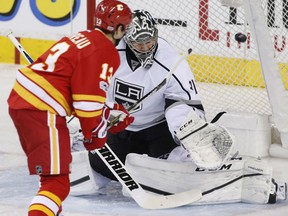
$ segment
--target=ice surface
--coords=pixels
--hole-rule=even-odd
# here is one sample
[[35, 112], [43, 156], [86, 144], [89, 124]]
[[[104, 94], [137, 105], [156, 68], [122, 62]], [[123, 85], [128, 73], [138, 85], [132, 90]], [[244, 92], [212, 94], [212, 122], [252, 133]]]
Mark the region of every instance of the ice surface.
[[[264, 205], [257, 205], [240, 203], [217, 205], [187, 206], [172, 209], [160, 210], [148, 210], [140, 208], [132, 199], [122, 196], [121, 187], [118, 182], [111, 182], [108, 186], [105, 194], [99, 194], [77, 197], [70, 196], [63, 202], [63, 212], [64, 216], [142, 216], [157, 216], [161, 215], [170, 216], [242, 216], [284, 216], [288, 215], [288, 201], [284, 201], [276, 204]], [[38, 176], [29, 176], [26, 164], [26, 159], [19, 144], [18, 138], [7, 111], [7, 103], [6, 101], [13, 84], [17, 68], [21, 67], [20, 65], [0, 64], [0, 86], [1, 90], [0, 101], [0, 192], [0, 216], [20, 216], [27, 215], [27, 208], [38, 187]], [[284, 180], [288, 180], [288, 160], [273, 158], [266, 158], [274, 166], [274, 176]]]

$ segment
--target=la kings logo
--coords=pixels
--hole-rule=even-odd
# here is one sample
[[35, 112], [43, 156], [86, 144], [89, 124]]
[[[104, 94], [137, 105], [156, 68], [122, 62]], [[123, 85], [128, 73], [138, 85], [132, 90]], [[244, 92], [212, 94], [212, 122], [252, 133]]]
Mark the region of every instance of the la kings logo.
[[[123, 105], [126, 109], [130, 106], [137, 102], [137, 101], [143, 97], [144, 89], [144, 87], [129, 83], [122, 80], [120, 80], [116, 78], [114, 84], [114, 100], [118, 103]], [[140, 104], [132, 111], [134, 112], [138, 111], [142, 109], [142, 104]]]

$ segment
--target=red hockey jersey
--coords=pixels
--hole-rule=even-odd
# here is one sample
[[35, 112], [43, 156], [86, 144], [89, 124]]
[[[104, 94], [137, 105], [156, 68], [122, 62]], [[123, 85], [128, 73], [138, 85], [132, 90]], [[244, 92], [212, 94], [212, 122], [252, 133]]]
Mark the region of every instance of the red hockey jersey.
[[111, 77], [119, 66], [120, 62], [118, 53], [113, 43], [99, 30], [83, 31], [69, 38], [65, 37], [56, 43], [32, 64], [18, 71], [16, 77], [16, 81], [8, 99], [9, 107], [13, 109], [33, 109], [52, 112], [64, 117], [73, 114], [78, 117], [85, 137], [90, 138], [92, 129], [97, 126], [102, 110], [103, 105], [106, 99], [106, 92]]

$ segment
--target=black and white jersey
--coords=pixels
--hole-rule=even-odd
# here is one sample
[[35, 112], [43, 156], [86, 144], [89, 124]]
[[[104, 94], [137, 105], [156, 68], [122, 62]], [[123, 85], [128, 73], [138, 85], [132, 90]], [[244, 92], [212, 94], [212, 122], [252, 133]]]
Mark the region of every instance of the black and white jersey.
[[[178, 65], [169, 82], [156, 93], [152, 95], [135, 109], [131, 113], [135, 118], [134, 122], [126, 128], [127, 130], [138, 131], [160, 123], [167, 120], [169, 128], [171, 132], [177, 129], [185, 118], [187, 113], [192, 109], [196, 110], [199, 115], [205, 115], [196, 86], [194, 76], [186, 60], [184, 60]], [[174, 49], [164, 39], [158, 38], [158, 46], [155, 52], [153, 65], [148, 69], [142, 67], [137, 59], [122, 39], [117, 47], [119, 52], [121, 62], [118, 69], [112, 78], [107, 93], [107, 101], [116, 102], [124, 105], [126, 108], [135, 103], [162, 81], [171, 69], [181, 57], [179, 53]]]

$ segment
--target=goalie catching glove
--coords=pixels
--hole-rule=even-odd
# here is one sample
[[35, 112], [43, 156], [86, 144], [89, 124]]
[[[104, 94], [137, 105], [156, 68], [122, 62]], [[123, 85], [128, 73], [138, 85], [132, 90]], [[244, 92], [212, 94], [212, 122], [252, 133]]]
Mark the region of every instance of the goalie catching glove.
[[[106, 103], [103, 108], [101, 117], [98, 126], [93, 129], [92, 133], [91, 138], [84, 138], [84, 142], [83, 143], [86, 149], [90, 151], [94, 150], [98, 148], [102, 148], [105, 144], [107, 139], [107, 129], [109, 130], [108, 131], [114, 134], [122, 131], [129, 125], [134, 121], [134, 117], [130, 116], [130, 115], [122, 105], [118, 104], [113, 104], [111, 109]], [[108, 120], [110, 115], [110, 111], [117, 112], [119, 116], [120, 114], [117, 124], [113, 125], [109, 128], [107, 128], [108, 124]]]
[[199, 168], [208, 169], [212, 170], [220, 167], [227, 158], [233, 146], [234, 142], [233, 135], [228, 132], [226, 128], [219, 126], [215, 124], [209, 123], [198, 117], [196, 113], [192, 110], [188, 115], [177, 131], [175, 131], [175, 140], [180, 144], [187, 150], [193, 161]]

